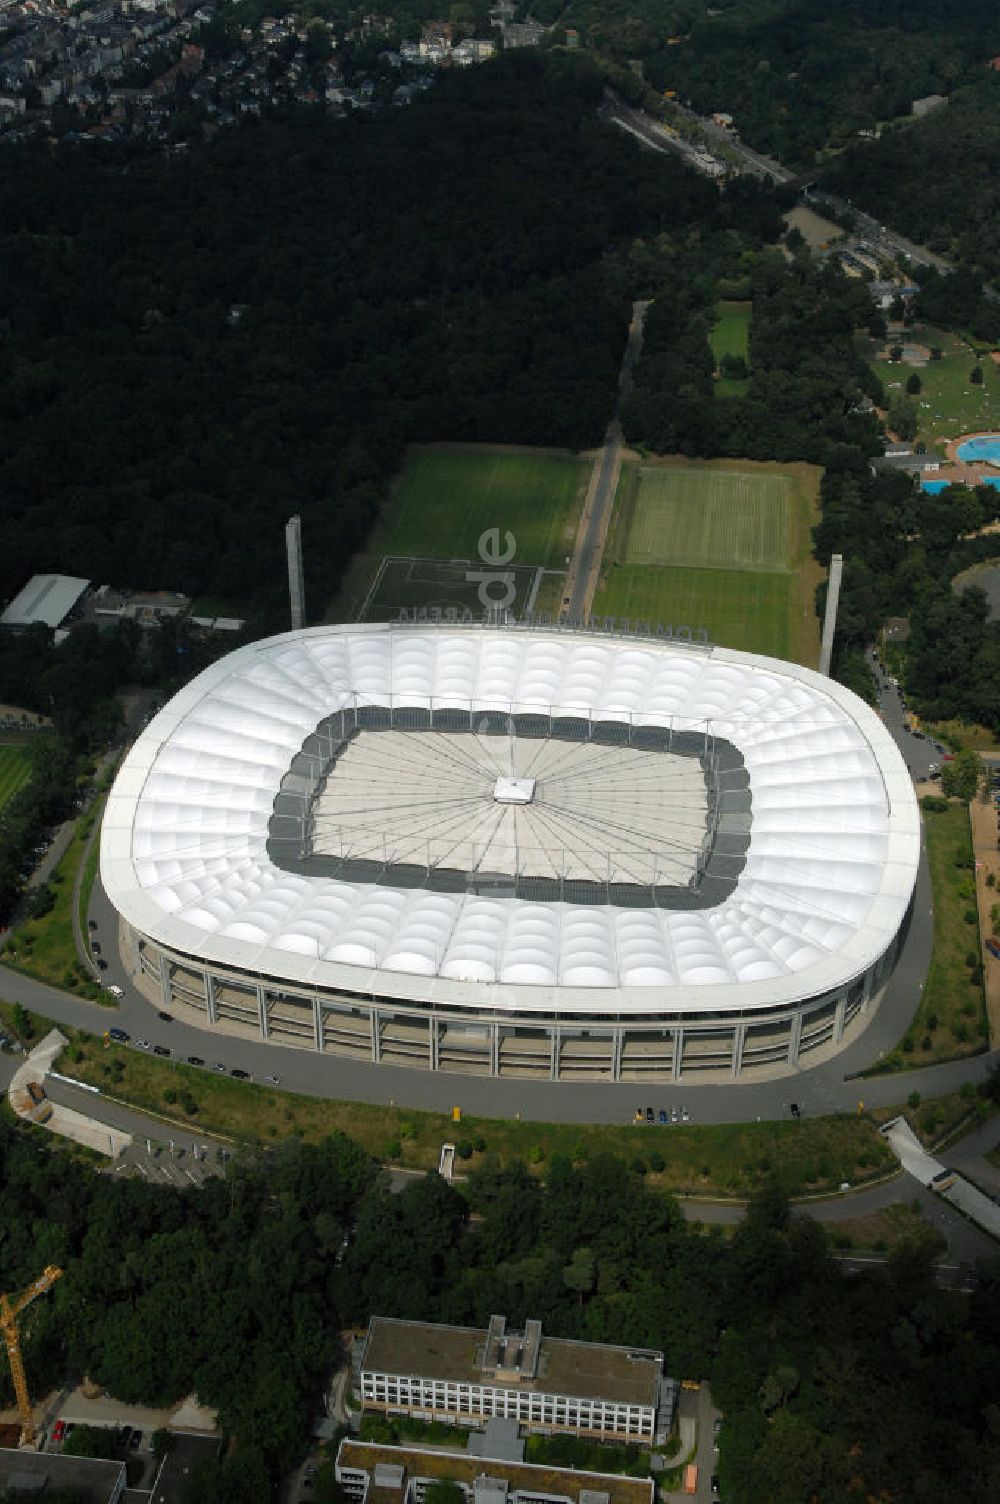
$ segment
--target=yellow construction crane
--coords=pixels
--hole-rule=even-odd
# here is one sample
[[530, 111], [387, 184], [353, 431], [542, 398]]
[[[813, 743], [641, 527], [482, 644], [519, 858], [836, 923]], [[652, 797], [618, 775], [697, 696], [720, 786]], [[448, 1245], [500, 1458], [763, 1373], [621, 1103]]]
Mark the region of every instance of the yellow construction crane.
[[63, 1270], [55, 1266], [47, 1266], [41, 1275], [21, 1294], [12, 1298], [0, 1292], [0, 1325], [6, 1345], [21, 1423], [21, 1446], [33, 1445], [35, 1433], [27, 1383], [20, 1347], [18, 1316], [35, 1298], [47, 1292], [62, 1275]]

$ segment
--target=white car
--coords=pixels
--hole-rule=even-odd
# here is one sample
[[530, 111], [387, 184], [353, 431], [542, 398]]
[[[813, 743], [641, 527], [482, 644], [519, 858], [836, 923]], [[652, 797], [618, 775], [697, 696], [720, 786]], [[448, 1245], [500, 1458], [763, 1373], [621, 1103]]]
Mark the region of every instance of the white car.
[[930, 763], [928, 766], [928, 775], [931, 776], [935, 775], [940, 771], [939, 764], [935, 763]]
[[116, 998], [122, 998], [124, 995], [123, 989], [119, 986], [115, 984], [108, 984], [105, 989], [110, 995]]

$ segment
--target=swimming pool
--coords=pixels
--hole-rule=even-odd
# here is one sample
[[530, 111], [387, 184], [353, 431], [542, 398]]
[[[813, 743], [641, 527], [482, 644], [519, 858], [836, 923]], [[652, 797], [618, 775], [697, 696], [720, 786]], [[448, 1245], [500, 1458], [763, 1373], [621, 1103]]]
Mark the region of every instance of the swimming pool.
[[967, 440], [958, 446], [956, 453], [958, 458], [967, 462], [980, 461], [993, 461], [1000, 462], [1000, 435], [984, 435]]
[[[963, 484], [959, 482], [955, 482], [944, 480], [923, 480], [921, 484], [921, 489], [926, 492], [937, 495], [944, 491], [952, 484]], [[1000, 490], [1000, 475], [991, 475], [981, 477], [971, 485], [985, 485]]]

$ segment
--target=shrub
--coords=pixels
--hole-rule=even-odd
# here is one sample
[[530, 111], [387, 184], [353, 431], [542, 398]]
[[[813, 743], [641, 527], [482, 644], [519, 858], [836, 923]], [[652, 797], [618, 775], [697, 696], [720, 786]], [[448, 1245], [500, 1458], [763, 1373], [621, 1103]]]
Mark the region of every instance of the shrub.
[[482, 1135], [479, 1135], [474, 1139], [473, 1144], [474, 1150], [479, 1153], [485, 1153], [487, 1146], [486, 1138]]
[[954, 1038], [961, 1043], [967, 1042], [969, 1036], [967, 1025], [963, 1022], [959, 1022], [954, 1025], [953, 1032]]
[[927, 1024], [926, 1024], [928, 1032], [932, 1033], [937, 1030], [939, 1023], [938, 1016], [934, 1013], [930, 1013], [927, 1019]]
[[411, 1120], [403, 1120], [400, 1124], [399, 1130], [400, 1138], [404, 1140], [408, 1140], [416, 1138], [417, 1134], [416, 1124]]
[[882, 1252], [886, 1252], [888, 1249], [888, 1244], [884, 1238], [879, 1238], [874, 1242], [873, 1247], [875, 1251]]
[[996, 874], [991, 871], [987, 875], [985, 881], [987, 887], [995, 887], [996, 883]]
[[902, 1048], [904, 1052], [908, 1054], [913, 1052], [914, 1044], [912, 1037], [908, 1036], [902, 1041]]
[[914, 1090], [909, 1095], [908, 1100], [908, 1104], [911, 1109], [915, 1109], [919, 1107], [921, 1100], [920, 1092]]
[[648, 1172], [648, 1167], [645, 1161], [641, 1157], [637, 1156], [631, 1162], [631, 1167], [633, 1172], [641, 1176], [645, 1176]]
[[984, 978], [984, 968], [982, 963], [977, 961], [976, 966], [971, 970], [969, 979], [971, 984], [977, 988], [982, 985]]
[[921, 1049], [925, 1051], [930, 1051], [932, 1048], [932, 1042], [931, 1035], [925, 1035], [921, 1041]]
[[529, 1162], [536, 1165], [542, 1163], [545, 1157], [543, 1148], [540, 1145], [536, 1144], [531, 1146], [529, 1153]]
[[385, 1144], [383, 1155], [384, 1160], [397, 1160], [401, 1157], [402, 1151], [402, 1145], [400, 1139], [392, 1139]]
[[964, 1100], [969, 1100], [975, 1097], [976, 1093], [973, 1083], [966, 1081], [961, 1086], [959, 1095]]
[[177, 1100], [177, 1092], [172, 1088], [166, 1088], [163, 1092], [163, 1100], [169, 1104], [174, 1104]]
[[665, 1161], [662, 1155], [659, 1151], [654, 1150], [649, 1157], [649, 1167], [655, 1173], [661, 1173], [665, 1168]]
[[195, 1116], [198, 1111], [198, 1106], [192, 1094], [189, 1090], [184, 1090], [180, 1096], [180, 1105], [187, 1116]]
[[969, 908], [964, 911], [964, 921], [970, 925], [976, 925], [978, 922], [978, 915], [977, 910], [973, 908]]
[[455, 1148], [456, 1156], [463, 1160], [467, 1160], [471, 1158], [473, 1153], [473, 1145], [471, 1141], [467, 1139], [461, 1139], [457, 1141]]

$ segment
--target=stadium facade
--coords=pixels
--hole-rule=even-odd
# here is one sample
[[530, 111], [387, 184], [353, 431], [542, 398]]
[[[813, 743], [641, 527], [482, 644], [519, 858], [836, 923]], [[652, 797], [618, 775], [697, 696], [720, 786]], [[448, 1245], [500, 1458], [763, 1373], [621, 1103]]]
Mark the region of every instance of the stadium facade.
[[212, 1028], [362, 1061], [475, 1074], [598, 1081], [719, 1078], [784, 1069], [856, 1031], [891, 970], [909, 917], [919, 857], [919, 815], [909, 775], [893, 739], [869, 707], [840, 685], [796, 664], [671, 639], [528, 626], [362, 625], [298, 631], [243, 647], [203, 672], [156, 716], [129, 751], [108, 801], [102, 833], [101, 880], [120, 916], [125, 962], [153, 1002]]

